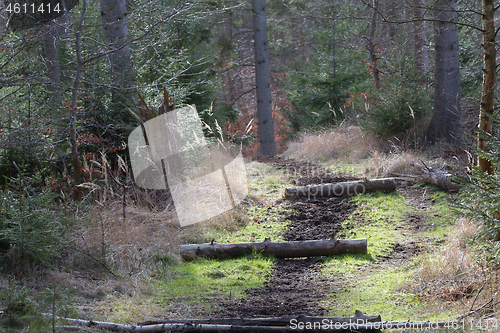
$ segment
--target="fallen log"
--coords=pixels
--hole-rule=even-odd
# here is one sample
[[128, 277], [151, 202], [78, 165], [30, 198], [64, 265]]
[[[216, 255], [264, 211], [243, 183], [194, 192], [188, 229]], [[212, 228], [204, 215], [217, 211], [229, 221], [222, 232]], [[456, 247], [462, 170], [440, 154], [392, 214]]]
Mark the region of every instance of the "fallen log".
[[290, 322], [288, 326], [249, 326], [209, 324], [171, 323], [133, 326], [104, 322], [99, 322], [76, 319], [61, 318], [79, 326], [86, 327], [104, 329], [115, 332], [133, 332], [137, 333], [170, 332], [239, 332], [243, 333], [278, 332], [282, 333], [303, 332], [350, 332], [355, 331], [374, 332], [378, 332], [382, 329], [417, 329], [421, 330], [436, 329], [440, 327], [451, 328], [455, 329], [463, 326], [463, 322], [458, 321], [428, 322], [419, 321], [415, 322], [410, 321], [366, 322], [361, 323], [353, 322], [324, 323], [314, 324], [314, 322]]
[[184, 260], [189, 261], [201, 257], [208, 258], [225, 259], [234, 258], [255, 253], [273, 256], [277, 258], [288, 258], [309, 257], [361, 253], [367, 253], [367, 239], [341, 239], [319, 240], [304, 241], [282, 242], [272, 242], [268, 239], [262, 242], [239, 243], [227, 244], [220, 244], [216, 242], [200, 244], [180, 245], [180, 255]]
[[275, 326], [277, 327], [288, 326], [294, 323], [308, 323], [334, 324], [355, 323], [360, 324], [372, 322], [381, 322], [381, 315], [367, 315], [356, 309], [355, 315], [351, 317], [315, 317], [302, 315], [294, 316], [290, 315], [286, 316], [263, 318], [227, 318], [205, 319], [165, 319], [138, 323], [138, 325], [152, 325], [178, 323], [200, 324], [223, 325], [254, 326]]
[[437, 168], [431, 168], [426, 170], [423, 175], [417, 179], [423, 182], [434, 185], [452, 192], [458, 192], [463, 186], [458, 184], [452, 183], [452, 182], [448, 174], [441, 170]]
[[[104, 322], [98, 322], [75, 319], [66, 319], [77, 325], [84, 327], [89, 327], [108, 330], [114, 332], [154, 333], [179, 332], [194, 332], [217, 333], [225, 332], [232, 333], [281, 333], [304, 332], [317, 332], [321, 329], [321, 332], [351, 332], [359, 326], [361, 328], [356, 331], [376, 332], [381, 331], [372, 327], [363, 327], [364, 324], [351, 323], [318, 325], [315, 326], [311, 323], [301, 323], [291, 327], [287, 326], [249, 326], [227, 325], [196, 324], [178, 323], [138, 326], [133, 326]], [[377, 324], [376, 321], [370, 324]]]
[[357, 181], [333, 183], [287, 188], [285, 190], [285, 197], [289, 198], [302, 197], [331, 197], [350, 196], [378, 191], [389, 192], [396, 190], [396, 182], [394, 178], [384, 178], [380, 179], [366, 180]]

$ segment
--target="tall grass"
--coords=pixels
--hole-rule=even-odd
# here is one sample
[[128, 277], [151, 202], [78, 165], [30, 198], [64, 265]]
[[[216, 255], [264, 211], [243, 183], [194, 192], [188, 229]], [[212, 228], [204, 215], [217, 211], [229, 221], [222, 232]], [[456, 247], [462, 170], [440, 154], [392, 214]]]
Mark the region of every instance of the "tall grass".
[[331, 130], [323, 131], [311, 133], [303, 132], [297, 141], [290, 143], [289, 148], [285, 151], [284, 155], [294, 158], [303, 159], [342, 159], [352, 162], [371, 156], [372, 151], [380, 149], [380, 141], [374, 137], [364, 132], [361, 128], [356, 126], [341, 125]]

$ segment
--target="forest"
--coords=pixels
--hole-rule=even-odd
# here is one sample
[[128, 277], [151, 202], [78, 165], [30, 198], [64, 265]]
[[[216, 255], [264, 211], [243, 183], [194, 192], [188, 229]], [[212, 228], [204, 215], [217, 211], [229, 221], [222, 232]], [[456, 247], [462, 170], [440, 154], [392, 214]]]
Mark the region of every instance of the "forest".
[[444, 332], [498, 331], [500, 316], [499, 283], [500, 255], [500, 138], [498, 133], [497, 56], [500, 4], [492, 0], [221, 0], [1, 0], [0, 9], [0, 332], [125, 331], [129, 332], [206, 331], [253, 332], [292, 331], [325, 321], [342, 324], [365, 320], [351, 331], [368, 331], [368, 323], [391, 322], [380, 328], [411, 332], [430, 328]]

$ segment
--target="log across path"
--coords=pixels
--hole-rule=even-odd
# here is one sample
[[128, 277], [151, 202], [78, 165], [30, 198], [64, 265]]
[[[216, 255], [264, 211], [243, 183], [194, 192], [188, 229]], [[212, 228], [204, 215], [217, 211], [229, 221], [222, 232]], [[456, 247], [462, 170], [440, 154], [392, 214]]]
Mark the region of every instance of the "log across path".
[[[380, 315], [367, 315], [356, 309], [355, 315], [351, 317], [314, 317], [302, 315], [294, 316], [287, 316], [264, 318], [231, 318], [197, 319], [168, 319], [139, 323], [135, 326], [118, 324], [119, 323], [105, 322], [57, 317], [76, 326], [59, 326], [62, 330], [75, 331], [85, 327], [103, 329], [115, 332], [139, 332], [143, 333], [158, 332], [243, 332], [247, 333], [256, 332], [311, 332], [320, 330], [326, 332], [342, 332], [349, 328], [372, 324], [380, 323], [381, 319]], [[379, 331], [369, 327], [360, 329], [364, 331]], [[46, 317], [52, 317], [52, 314], [45, 314]]]
[[333, 324], [356, 323], [381, 322], [381, 315], [367, 315], [356, 309], [354, 316], [348, 317], [331, 316], [333, 317], [324, 316], [287, 315], [278, 317], [256, 318], [224, 318], [202, 319], [167, 319], [143, 322], [137, 325], [150, 325], [178, 323], [200, 324], [223, 325], [254, 326], [289, 326], [294, 323], [324, 323]]
[[234, 258], [255, 253], [273, 256], [277, 258], [294, 258], [324, 256], [344, 254], [363, 254], [367, 253], [367, 239], [339, 239], [319, 240], [280, 242], [272, 242], [268, 239], [262, 242], [237, 243], [229, 244], [221, 244], [214, 242], [211, 243], [180, 245], [180, 254], [183, 259], [187, 261], [193, 260], [200, 257], [208, 258], [225, 259]]
[[[133, 326], [114, 323], [65, 318], [59, 318], [77, 326], [58, 326], [57, 328], [69, 331], [77, 331], [84, 327], [103, 329], [114, 332], [134, 332], [138, 333], [167, 332], [242, 332], [246, 333], [265, 332], [351, 332], [379, 332], [383, 329], [411, 329], [426, 330], [437, 329], [441, 327], [456, 329], [463, 326], [463, 321], [452, 320], [439, 322], [419, 321], [390, 321], [382, 322], [379, 315], [366, 315], [356, 310], [356, 315], [352, 317], [322, 317], [288, 316], [281, 318], [288, 320], [285, 324], [277, 318], [242, 319], [175, 320], [168, 320], [158, 323]], [[227, 320], [227, 324], [207, 323], [201, 322], [222, 322]], [[267, 324], [263, 321], [268, 320]]]
[[285, 197], [289, 198], [304, 197], [333, 197], [350, 196], [378, 191], [391, 192], [396, 190], [396, 180], [393, 178], [383, 178], [381, 179], [366, 180], [344, 182], [324, 184], [304, 186], [288, 188], [285, 189]]

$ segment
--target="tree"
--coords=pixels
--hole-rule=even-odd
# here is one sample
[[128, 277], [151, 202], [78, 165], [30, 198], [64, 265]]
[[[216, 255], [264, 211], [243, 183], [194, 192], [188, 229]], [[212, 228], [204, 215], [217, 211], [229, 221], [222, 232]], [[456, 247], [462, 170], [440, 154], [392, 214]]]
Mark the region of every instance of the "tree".
[[109, 49], [112, 51], [109, 56], [111, 67], [113, 101], [117, 110], [121, 111], [126, 104], [128, 98], [127, 89], [131, 84], [130, 80], [131, 64], [130, 46], [128, 40], [128, 16], [126, 0], [101, 0], [101, 14], [103, 34], [104, 41], [108, 44]]
[[[496, 34], [495, 29], [495, 12], [496, 8], [494, 4], [494, 0], [483, 0], [483, 43], [482, 43], [484, 55], [483, 56], [483, 76], [482, 91], [480, 107], [480, 112], [479, 127], [480, 131], [478, 139], [478, 149], [486, 152], [489, 148], [489, 142], [487, 135], [492, 133], [492, 117], [494, 109], [494, 102], [496, 86], [496, 49], [495, 38]], [[484, 157], [479, 157], [479, 166], [481, 171], [489, 174], [493, 173], [491, 161]]]
[[380, 88], [381, 84], [380, 77], [380, 72], [378, 66], [378, 58], [376, 49], [375, 38], [375, 33], [377, 28], [378, 6], [378, 0], [373, 0], [372, 3], [373, 11], [370, 24], [370, 31], [368, 39], [367, 37], [368, 42], [367, 44], [367, 48], [370, 54], [371, 68], [374, 83], [376, 88]]
[[72, 89], [72, 95], [71, 106], [69, 112], [69, 129], [70, 133], [71, 155], [73, 166], [74, 181], [73, 198], [75, 200], [80, 200], [80, 193], [78, 187], [81, 182], [81, 164], [78, 151], [77, 132], [77, 117], [78, 111], [77, 107], [78, 97], [78, 91], [81, 81], [81, 77], [84, 63], [82, 57], [82, 35], [86, 12], [87, 10], [87, 0], [82, 0], [82, 11], [77, 30], [75, 32], [75, 40], [76, 64], [76, 71]]
[[257, 106], [258, 127], [259, 133], [260, 153], [264, 156], [272, 156], [276, 155], [276, 151], [274, 133], [274, 122], [272, 112], [272, 104], [270, 82], [270, 76], [269, 55], [267, 29], [266, 10], [266, 0], [253, 0], [254, 41], [255, 45], [255, 67]]
[[414, 47], [416, 62], [416, 69], [419, 73], [423, 75], [427, 74], [429, 67], [429, 62], [427, 48], [427, 40], [426, 23], [424, 19], [425, 7], [425, 0], [415, 0], [414, 11]]
[[429, 126], [427, 132], [428, 139], [432, 142], [444, 140], [450, 143], [462, 144], [461, 109], [460, 100], [461, 96], [460, 89], [459, 56], [458, 29], [455, 23], [457, 17], [456, 6], [456, 0], [437, 0], [434, 4], [434, 12], [435, 20], [434, 24], [435, 36], [435, 71], [434, 94], [434, 112]]
[[46, 32], [43, 38], [45, 54], [45, 65], [47, 69], [47, 75], [49, 79], [49, 83], [47, 84], [47, 88], [52, 94], [52, 104], [58, 106], [61, 101], [61, 71], [58, 53], [58, 43], [64, 30], [64, 27], [67, 23], [69, 14], [67, 12], [66, 14], [45, 25]]

